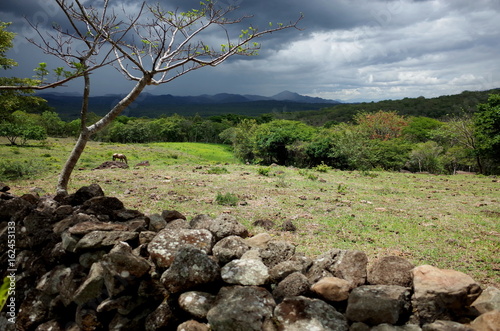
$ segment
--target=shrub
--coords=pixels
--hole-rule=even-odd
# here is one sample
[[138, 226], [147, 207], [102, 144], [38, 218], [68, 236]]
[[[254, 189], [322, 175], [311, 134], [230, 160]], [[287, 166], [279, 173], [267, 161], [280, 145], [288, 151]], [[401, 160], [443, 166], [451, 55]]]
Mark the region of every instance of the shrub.
[[235, 194], [229, 193], [223, 194], [219, 192], [216, 197], [216, 200], [217, 204], [222, 205], [231, 206], [235, 206], [238, 204], [239, 200], [239, 199]]
[[257, 171], [259, 175], [265, 176], [269, 176], [270, 171], [270, 167], [259, 167]]
[[226, 174], [230, 172], [224, 167], [213, 167], [206, 172], [209, 174]]
[[28, 161], [20, 162], [22, 161], [11, 161], [0, 161], [0, 179], [19, 179], [32, 176], [38, 173], [44, 169], [40, 166], [40, 162]]
[[320, 172], [325, 173], [332, 169], [332, 168], [323, 162], [320, 162], [322, 163], [318, 165], [313, 168], [313, 170]]

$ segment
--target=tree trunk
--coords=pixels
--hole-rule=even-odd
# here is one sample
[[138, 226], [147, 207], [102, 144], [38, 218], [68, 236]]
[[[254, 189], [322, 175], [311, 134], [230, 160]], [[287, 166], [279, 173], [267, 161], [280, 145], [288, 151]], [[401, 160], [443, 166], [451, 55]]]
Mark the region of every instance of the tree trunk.
[[[151, 82], [152, 76], [151, 74], [145, 74], [143, 78], [137, 83], [130, 93], [126, 96], [109, 112], [100, 120], [94, 124], [88, 127], [83, 126], [80, 136], [64, 166], [59, 177], [56, 191], [58, 195], [66, 195], [68, 194], [67, 190], [69, 181], [71, 174], [84, 150], [85, 147], [92, 134], [94, 134], [107, 126], [127, 107], [137, 98], [147, 85]], [[86, 113], [82, 108], [82, 114]]]

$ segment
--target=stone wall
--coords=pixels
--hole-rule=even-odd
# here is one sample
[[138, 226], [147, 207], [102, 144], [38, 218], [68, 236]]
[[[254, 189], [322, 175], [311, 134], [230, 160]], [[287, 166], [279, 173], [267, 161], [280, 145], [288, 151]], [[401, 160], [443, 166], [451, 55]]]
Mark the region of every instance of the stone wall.
[[[113, 197], [106, 197], [99, 186], [92, 185], [82, 188], [70, 196], [40, 197], [31, 194], [16, 197], [8, 193], [8, 187], [0, 184], [1, 262], [8, 261], [7, 226], [15, 223], [16, 235], [15, 273], [16, 277], [16, 330], [341, 330], [500, 330], [500, 290], [492, 287], [484, 289], [470, 277], [460, 272], [440, 269], [426, 265], [416, 267], [401, 257], [388, 256], [368, 264], [367, 256], [361, 251], [333, 249], [313, 259], [297, 253], [293, 244], [275, 239], [265, 233], [250, 237], [246, 228], [229, 215], [222, 215], [214, 219], [206, 215], [199, 215], [189, 221], [178, 211], [165, 211], [160, 215], [145, 215], [138, 211], [126, 209], [121, 201]], [[14, 330], [14, 325], [8, 322], [9, 310], [4, 309], [0, 316], [0, 330]]]

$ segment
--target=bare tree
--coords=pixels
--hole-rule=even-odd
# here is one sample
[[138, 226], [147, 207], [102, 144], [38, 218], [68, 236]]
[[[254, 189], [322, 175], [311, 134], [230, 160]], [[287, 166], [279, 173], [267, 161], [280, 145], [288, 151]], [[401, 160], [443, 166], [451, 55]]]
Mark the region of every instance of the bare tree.
[[[56, 83], [43, 85], [39, 88], [63, 84], [76, 77], [84, 76], [84, 89], [81, 113], [81, 131], [78, 139], [60, 174], [57, 186], [57, 194], [67, 194], [69, 178], [90, 137], [107, 126], [140, 95], [147, 86], [164, 84], [190, 72], [205, 67], [219, 65], [234, 55], [254, 56], [261, 46], [253, 40], [266, 34], [290, 28], [296, 28], [302, 16], [295, 21], [285, 24], [270, 25], [268, 29], [260, 31], [252, 26], [242, 29], [233, 38], [230, 27], [234, 25], [240, 25], [250, 17], [228, 18], [238, 7], [219, 7], [211, 0], [206, 0], [200, 3], [202, 7], [185, 12], [164, 10], [158, 5], [150, 6], [143, 2], [139, 8], [138, 13], [132, 16], [126, 14], [124, 9], [111, 8], [109, 0], [105, 0], [101, 8], [85, 6], [81, 0], [55, 0], [69, 21], [70, 27], [65, 29], [60, 26], [54, 26], [55, 32], [47, 37], [39, 33], [42, 42], [36, 44], [45, 51], [65, 61], [73, 70]], [[130, 92], [121, 100], [101, 119], [90, 126], [86, 126], [91, 71], [113, 64], [127, 79], [137, 82]], [[218, 48], [210, 46], [202, 40], [219, 36]], [[72, 46], [77, 42], [84, 47], [77, 50]], [[32, 26], [38, 31], [38, 27]]]

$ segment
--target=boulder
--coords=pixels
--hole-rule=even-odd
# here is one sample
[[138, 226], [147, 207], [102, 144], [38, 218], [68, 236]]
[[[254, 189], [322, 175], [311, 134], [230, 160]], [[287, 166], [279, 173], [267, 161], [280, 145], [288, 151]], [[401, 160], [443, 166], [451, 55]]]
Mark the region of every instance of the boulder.
[[490, 286], [484, 290], [478, 298], [473, 302], [471, 306], [477, 310], [481, 314], [494, 310], [500, 311], [500, 289], [495, 288]]
[[311, 284], [306, 276], [299, 272], [296, 272], [289, 275], [279, 283], [274, 289], [272, 293], [275, 300], [278, 303], [282, 302], [285, 297], [300, 296], [302, 295], [307, 296], [310, 292]]
[[224, 238], [215, 244], [213, 248], [213, 254], [217, 259], [222, 266], [232, 260], [241, 258], [244, 253], [250, 249], [250, 247], [244, 240], [244, 239], [238, 236], [229, 236]]
[[169, 223], [175, 220], [179, 219], [186, 220], [186, 217], [182, 214], [179, 212], [175, 210], [163, 210], [161, 216], [166, 222], [167, 223]]
[[493, 310], [479, 316], [475, 320], [471, 322], [470, 326], [475, 330], [484, 331], [500, 331], [500, 310]]
[[410, 300], [410, 289], [404, 287], [393, 285], [365, 285], [353, 289], [349, 296], [346, 314], [347, 319], [356, 322], [362, 322], [369, 325], [376, 325], [385, 323], [392, 324], [396, 324], [402, 322], [409, 316]]
[[221, 270], [221, 276], [224, 281], [229, 284], [250, 285], [262, 285], [266, 283], [269, 277], [268, 269], [261, 260], [255, 259], [236, 259], [238, 260], [233, 260], [225, 265]]
[[84, 250], [94, 250], [113, 246], [119, 242], [126, 242], [133, 241], [137, 240], [138, 236], [138, 232], [120, 231], [94, 231], [89, 233], [88, 233], [81, 238], [76, 245], [75, 250], [76, 252], [80, 252]]
[[414, 294], [412, 298], [412, 304], [415, 311], [415, 318], [418, 319], [419, 324], [431, 323], [437, 320], [456, 320], [461, 316], [469, 314], [469, 307], [479, 296], [482, 290], [478, 283], [473, 280], [470, 276], [458, 271], [441, 269], [427, 265], [415, 267], [412, 271]]
[[177, 251], [184, 246], [189, 245], [195, 246], [207, 254], [211, 253], [213, 244], [213, 236], [211, 232], [205, 229], [182, 229], [174, 231], [168, 229], [164, 229], [159, 232], [148, 245], [147, 250], [155, 264], [159, 267], [164, 268], [168, 268], [171, 264]]
[[177, 293], [181, 291], [185, 291], [197, 286], [214, 282], [219, 278], [220, 270], [218, 264], [208, 257], [206, 253], [197, 247], [191, 246], [184, 246], [177, 251], [169, 268], [161, 275], [161, 281], [169, 292], [173, 293]]
[[216, 296], [209, 293], [196, 291], [192, 291], [188, 292], [185, 292], [180, 295], [178, 301], [181, 308], [185, 311], [189, 313], [194, 317], [198, 319], [206, 319], [207, 313], [213, 306], [215, 302]]
[[248, 237], [248, 230], [231, 215], [222, 214], [214, 220], [209, 224], [208, 228], [213, 234], [217, 242], [218, 241], [229, 236], [239, 236], [243, 238]]
[[264, 263], [267, 267], [272, 268], [280, 263], [288, 260], [292, 258], [295, 254], [295, 246], [292, 244], [285, 241], [269, 241], [265, 249], [260, 249], [260, 255]]
[[335, 302], [347, 300], [349, 296], [351, 289], [351, 282], [335, 277], [324, 277], [314, 284], [310, 289], [320, 297], [326, 300]]
[[411, 287], [412, 282], [411, 271], [415, 266], [404, 258], [397, 256], [387, 256], [376, 260], [368, 271], [367, 278], [368, 283], [372, 285], [397, 285], [405, 287]]
[[295, 297], [286, 297], [283, 302], [276, 306], [274, 313], [276, 319], [280, 325], [280, 330], [287, 331], [310, 330], [324, 330], [345, 331], [350, 330], [346, 318], [332, 306], [321, 300], [307, 298], [300, 295]]
[[229, 287], [222, 287], [218, 294], [213, 308], [208, 311], [207, 318], [208, 322], [213, 330], [222, 331], [247, 330], [252, 330], [259, 331], [263, 329], [263, 326], [270, 322], [276, 304], [271, 294], [265, 289], [261, 287], [251, 286], [233, 286]]
[[423, 331], [473, 331], [475, 330], [470, 327], [457, 322], [451, 321], [437, 320], [432, 323], [424, 324], [422, 328]]
[[281, 262], [272, 267], [269, 272], [271, 281], [277, 283], [292, 273], [297, 272], [305, 273], [306, 271], [312, 263], [312, 259], [302, 255], [294, 254], [289, 260]]

